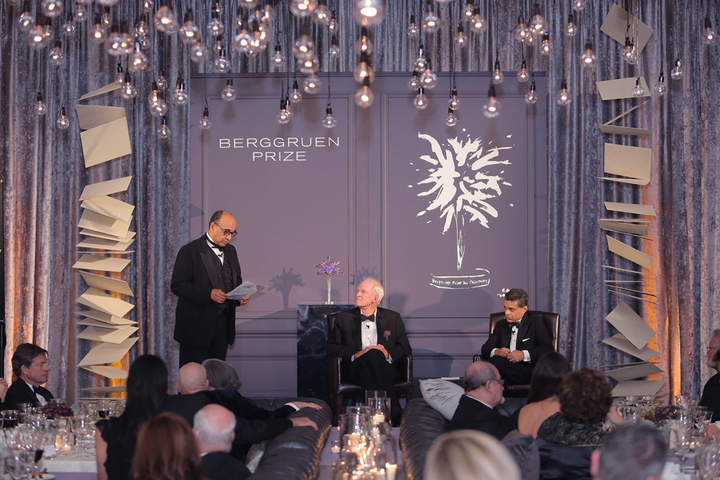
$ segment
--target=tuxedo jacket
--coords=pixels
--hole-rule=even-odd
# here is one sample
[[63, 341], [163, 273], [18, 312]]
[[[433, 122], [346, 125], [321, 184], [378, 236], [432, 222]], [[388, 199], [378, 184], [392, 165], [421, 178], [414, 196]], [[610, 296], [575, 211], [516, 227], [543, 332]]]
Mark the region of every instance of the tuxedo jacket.
[[[350, 364], [352, 356], [362, 349], [361, 318], [360, 308], [355, 308], [338, 313], [333, 329], [328, 333], [327, 352], [328, 357], [341, 357], [344, 364]], [[390, 355], [395, 365], [403, 358], [413, 353], [409, 343], [401, 316], [396, 312], [378, 307], [376, 316], [377, 338], [378, 345], [383, 345]]]
[[[2, 409], [18, 409], [17, 405], [21, 403], [26, 403], [35, 404], [39, 402], [36, 395], [25, 381], [18, 379], [10, 385], [7, 391], [5, 401], [2, 405]], [[36, 387], [37, 392], [48, 401], [54, 398], [50, 391], [42, 387]]]
[[[223, 305], [227, 305], [224, 314], [228, 344], [233, 344], [235, 337], [235, 309], [239, 302], [229, 299], [222, 305], [210, 299], [211, 290], [216, 289], [226, 290], [213, 259], [216, 255], [207, 243], [207, 237], [204, 233], [202, 237], [189, 243], [181, 248], [178, 253], [171, 278], [171, 291], [179, 297], [176, 312], [174, 339], [181, 344], [197, 348], [208, 347], [212, 340], [212, 331], [207, 324], [216, 319]], [[242, 283], [241, 270], [235, 248], [229, 244], [224, 248], [224, 261], [229, 263], [232, 274], [232, 289]]]
[[240, 480], [246, 480], [251, 474], [245, 465], [234, 457], [229, 453], [219, 452], [209, 452], [201, 457], [201, 465], [203, 473], [209, 480], [225, 480], [229, 479]]
[[[543, 354], [554, 351], [553, 342], [551, 334], [548, 330], [541, 316], [526, 312], [521, 321], [517, 336], [516, 350], [526, 350], [530, 353], [531, 364], [535, 364]], [[511, 325], [505, 318], [497, 323], [493, 332], [483, 346], [481, 352], [483, 358], [489, 359], [494, 348], [509, 348], [511, 337]]]
[[449, 430], [473, 429], [489, 434], [500, 440], [511, 431], [517, 428], [517, 414], [510, 417], [503, 416], [495, 409], [491, 408], [477, 400], [464, 394], [460, 399], [458, 406], [452, 418], [449, 426]]

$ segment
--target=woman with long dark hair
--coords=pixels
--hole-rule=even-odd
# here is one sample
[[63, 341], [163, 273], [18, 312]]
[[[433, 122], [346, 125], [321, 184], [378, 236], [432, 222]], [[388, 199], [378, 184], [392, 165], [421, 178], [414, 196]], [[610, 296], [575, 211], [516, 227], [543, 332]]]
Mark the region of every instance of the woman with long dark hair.
[[563, 378], [571, 369], [568, 360], [561, 354], [553, 352], [544, 355], [540, 358], [534, 368], [531, 379], [530, 390], [527, 401], [527, 405], [520, 410], [518, 418], [518, 429], [520, 433], [536, 437], [538, 429], [546, 419], [560, 411], [560, 403], [557, 398], [556, 391]]
[[95, 437], [97, 461], [98, 480], [129, 480], [131, 464], [135, 449], [137, 433], [141, 425], [153, 416], [161, 412], [163, 408], [168, 388], [168, 370], [163, 360], [156, 356], [147, 354], [138, 357], [130, 367], [127, 380], [127, 399], [124, 413], [120, 416], [101, 420], [96, 424], [97, 428]]

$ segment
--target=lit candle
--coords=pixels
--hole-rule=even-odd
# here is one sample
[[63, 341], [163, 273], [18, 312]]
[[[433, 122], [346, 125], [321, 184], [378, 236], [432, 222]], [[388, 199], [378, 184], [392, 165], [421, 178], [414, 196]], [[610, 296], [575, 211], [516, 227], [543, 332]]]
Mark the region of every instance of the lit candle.
[[331, 453], [336, 454], [340, 453], [340, 444], [339, 440], [332, 440], [331, 447]]
[[386, 479], [389, 480], [396, 480], [397, 465], [395, 464], [386, 463]]
[[373, 415], [373, 424], [376, 425], [383, 423], [385, 421], [385, 417], [384, 414], [380, 413]]

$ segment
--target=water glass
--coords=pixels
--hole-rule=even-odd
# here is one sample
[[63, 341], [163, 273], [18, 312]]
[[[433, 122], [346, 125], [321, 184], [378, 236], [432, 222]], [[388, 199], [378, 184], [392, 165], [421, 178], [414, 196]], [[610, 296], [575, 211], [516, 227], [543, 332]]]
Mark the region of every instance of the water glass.
[[716, 441], [711, 441], [698, 448], [698, 449], [695, 459], [697, 470], [697, 476], [699, 480], [712, 480], [717, 479], [720, 474], [720, 444]]
[[366, 390], [365, 393], [365, 405], [370, 405], [370, 399], [372, 398], [383, 397], [387, 397], [387, 392], [382, 390]]
[[373, 423], [376, 424], [385, 422], [390, 423], [391, 419], [391, 400], [387, 397], [375, 397], [368, 399], [368, 406], [371, 408], [371, 412]]

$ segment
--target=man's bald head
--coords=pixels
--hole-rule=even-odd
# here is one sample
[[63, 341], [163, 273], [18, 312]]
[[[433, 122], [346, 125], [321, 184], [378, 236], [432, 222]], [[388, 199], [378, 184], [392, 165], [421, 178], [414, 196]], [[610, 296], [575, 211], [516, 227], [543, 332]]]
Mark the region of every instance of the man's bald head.
[[217, 404], [210, 404], [198, 411], [195, 415], [193, 421], [193, 429], [201, 453], [205, 453], [211, 451], [223, 451], [228, 452], [231, 450], [236, 422], [235, 415], [227, 409]]
[[197, 363], [191, 362], [181, 367], [178, 373], [178, 377], [177, 388], [179, 393], [184, 394], [190, 394], [209, 389], [208, 388], [208, 382], [206, 372], [204, 367]]
[[467, 368], [464, 381], [464, 385], [466, 394], [480, 400], [489, 406], [494, 407], [503, 402], [503, 387], [499, 372], [495, 366], [489, 362], [479, 361], [471, 364]]

